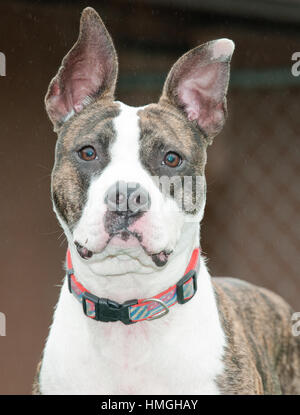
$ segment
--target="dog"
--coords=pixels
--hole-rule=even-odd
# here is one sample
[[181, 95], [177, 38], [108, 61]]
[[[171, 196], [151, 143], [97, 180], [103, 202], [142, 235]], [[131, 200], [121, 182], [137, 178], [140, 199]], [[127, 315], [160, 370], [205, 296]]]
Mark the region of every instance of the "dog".
[[[91, 7], [82, 11], [78, 40], [63, 60], [57, 75], [52, 79], [45, 100], [46, 110], [58, 135], [51, 187], [54, 210], [68, 240], [66, 275], [34, 384], [33, 394], [294, 394], [300, 393], [300, 338], [292, 335], [292, 310], [284, 300], [270, 291], [233, 278], [211, 278], [200, 248], [200, 223], [203, 217], [206, 197], [205, 170], [207, 148], [223, 127], [226, 117], [226, 97], [234, 43], [228, 39], [214, 40], [190, 50], [175, 63], [167, 77], [158, 103], [135, 108], [114, 100], [118, 69], [117, 55], [111, 38], [98, 14]], [[187, 176], [193, 179], [183, 205], [176, 188]], [[170, 182], [168, 194], [157, 179], [163, 177]]]

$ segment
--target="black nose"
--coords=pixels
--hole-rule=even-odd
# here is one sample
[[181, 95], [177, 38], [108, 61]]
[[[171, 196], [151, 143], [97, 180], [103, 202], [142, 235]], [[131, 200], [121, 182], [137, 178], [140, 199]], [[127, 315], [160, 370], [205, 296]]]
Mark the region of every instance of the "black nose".
[[151, 202], [149, 193], [138, 183], [132, 182], [127, 183], [123, 181], [118, 181], [109, 188], [105, 196], [105, 202], [107, 205], [109, 210], [117, 213], [132, 216], [145, 211], [149, 210]]

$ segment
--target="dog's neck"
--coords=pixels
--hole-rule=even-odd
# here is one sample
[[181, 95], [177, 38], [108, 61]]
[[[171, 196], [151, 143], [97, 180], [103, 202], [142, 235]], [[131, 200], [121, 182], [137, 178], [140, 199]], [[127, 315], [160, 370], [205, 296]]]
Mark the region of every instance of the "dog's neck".
[[79, 256], [73, 244], [70, 244], [70, 249], [74, 272], [77, 280], [87, 289], [94, 294], [100, 297], [106, 297], [118, 302], [122, 302], [136, 298], [148, 298], [157, 294], [177, 283], [182, 276], [191, 258], [191, 255], [194, 249], [199, 246], [200, 225], [197, 223], [187, 223], [184, 227], [181, 238], [178, 242], [175, 249], [166, 265], [160, 268], [155, 265], [150, 257], [139, 247], [125, 250], [121, 253], [108, 248], [106, 252], [86, 261]]

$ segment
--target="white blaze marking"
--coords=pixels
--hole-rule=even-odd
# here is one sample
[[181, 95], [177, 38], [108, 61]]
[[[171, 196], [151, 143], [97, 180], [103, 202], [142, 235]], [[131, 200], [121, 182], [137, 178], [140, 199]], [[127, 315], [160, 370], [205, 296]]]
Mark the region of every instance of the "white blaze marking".
[[114, 119], [114, 127], [117, 133], [117, 138], [111, 149], [111, 157], [110, 170], [116, 169], [119, 173], [121, 179], [124, 180], [124, 173], [126, 176], [129, 172], [132, 176], [131, 179], [138, 180], [138, 169], [142, 168], [139, 158], [139, 140], [140, 136], [139, 119], [137, 112], [142, 108], [131, 107], [119, 102], [121, 109], [119, 116]]

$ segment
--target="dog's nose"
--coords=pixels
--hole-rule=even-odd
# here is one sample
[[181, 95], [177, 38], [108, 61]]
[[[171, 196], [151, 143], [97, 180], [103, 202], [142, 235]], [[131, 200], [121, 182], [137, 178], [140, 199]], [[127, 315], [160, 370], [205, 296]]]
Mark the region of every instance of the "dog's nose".
[[109, 210], [117, 213], [132, 216], [145, 211], [149, 210], [151, 202], [149, 193], [138, 183], [134, 182], [130, 182], [118, 181], [111, 186], [108, 190], [105, 196], [105, 202], [107, 205]]

